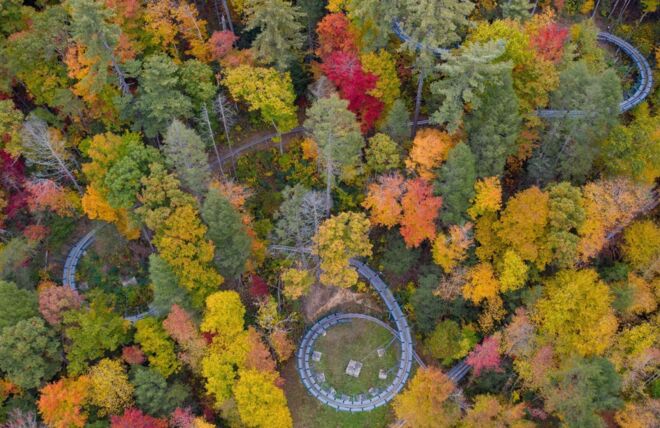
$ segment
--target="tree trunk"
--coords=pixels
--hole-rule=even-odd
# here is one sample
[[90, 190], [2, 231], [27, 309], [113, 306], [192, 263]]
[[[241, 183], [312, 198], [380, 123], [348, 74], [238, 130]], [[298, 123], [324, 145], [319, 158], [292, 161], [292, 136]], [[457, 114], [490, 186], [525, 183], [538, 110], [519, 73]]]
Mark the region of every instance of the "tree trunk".
[[596, 5], [594, 7], [593, 14], [592, 12], [591, 18], [593, 19], [595, 15], [597, 12], [600, 2], [600, 0], [597, 0]]
[[531, 13], [532, 17], [535, 13], [537, 9], [538, 5], [538, 0], [536, 0], [532, 11]]
[[226, 0], [222, 0], [223, 7], [225, 15], [227, 19], [229, 26], [231, 32], [234, 33], [234, 29], [233, 24], [231, 17], [229, 8]]
[[332, 168], [331, 159], [326, 159], [326, 215], [328, 216], [330, 215], [331, 199], [332, 172]]
[[110, 47], [104, 34], [100, 33], [104, 46], [108, 51], [110, 55], [111, 62], [116, 75], [119, 81], [119, 86], [121, 91], [124, 96], [129, 95], [130, 93], [129, 87], [125, 79], [125, 76], [119, 65], [116, 60], [113, 50]]
[[419, 115], [421, 106], [421, 101], [424, 79], [424, 72], [421, 70], [419, 70], [418, 84], [416, 96], [415, 108], [411, 133], [411, 139], [415, 137], [417, 129], [417, 123], [419, 119]]
[[213, 3], [216, 16], [219, 25], [223, 30], [224, 32], [223, 24], [217, 1], [219, 0], [213, 0]]
[[227, 122], [227, 118], [224, 106], [224, 103], [218, 103], [218, 105], [222, 119], [224, 132], [225, 132], [225, 136], [230, 150], [230, 154], [232, 163], [232, 168], [234, 176], [236, 176], [236, 169], [234, 153], [231, 141], [229, 134], [229, 126]]
[[208, 108], [205, 102], [202, 106], [202, 112], [203, 118], [207, 126], [209, 134], [214, 150], [215, 154], [222, 176], [225, 177], [225, 173], [224, 172], [222, 163], [217, 146], [214, 133], [210, 122], [210, 118], [208, 112]]

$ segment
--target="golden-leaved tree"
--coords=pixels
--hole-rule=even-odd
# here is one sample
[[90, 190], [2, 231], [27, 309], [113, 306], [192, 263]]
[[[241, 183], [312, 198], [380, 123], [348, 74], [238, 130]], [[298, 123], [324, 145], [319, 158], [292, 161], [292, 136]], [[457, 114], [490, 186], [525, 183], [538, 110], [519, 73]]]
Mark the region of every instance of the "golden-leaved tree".
[[598, 277], [597, 272], [591, 269], [577, 271], [573, 270], [566, 270], [558, 272], [554, 277], [545, 282], [544, 296], [536, 303], [535, 320], [543, 337], [555, 344], [555, 349], [564, 355], [577, 354], [584, 356], [592, 356], [601, 355], [609, 348], [617, 328], [617, 320], [611, 305], [613, 297], [609, 288]]
[[370, 223], [363, 213], [343, 212], [326, 220], [319, 228], [314, 238], [313, 252], [321, 258], [320, 266], [321, 270], [320, 281], [326, 285], [335, 285], [341, 287], [348, 288], [356, 284], [358, 280], [358, 274], [350, 265], [350, 259], [356, 257], [369, 257], [372, 253], [372, 247], [368, 235]]

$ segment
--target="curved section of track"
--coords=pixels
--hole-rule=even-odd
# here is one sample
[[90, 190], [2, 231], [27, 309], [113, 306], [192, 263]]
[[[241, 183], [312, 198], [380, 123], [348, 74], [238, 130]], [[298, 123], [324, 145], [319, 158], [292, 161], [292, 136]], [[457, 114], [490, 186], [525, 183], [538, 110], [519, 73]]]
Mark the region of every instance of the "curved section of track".
[[396, 327], [395, 337], [399, 342], [401, 352], [396, 374], [392, 382], [385, 390], [376, 391], [368, 396], [361, 394], [357, 396], [337, 395], [331, 390], [324, 388], [318, 381], [312, 366], [312, 355], [315, 342], [327, 329], [337, 324], [355, 319], [365, 319], [376, 322], [391, 331], [393, 330], [387, 323], [370, 316], [362, 314], [335, 314], [327, 316], [316, 323], [306, 332], [299, 346], [296, 356], [297, 368], [303, 384], [310, 394], [323, 403], [340, 411], [360, 412], [369, 411], [386, 404], [396, 396], [403, 388], [410, 375], [415, 357], [410, 329], [405, 316], [388, 287], [376, 272], [360, 261], [352, 259], [351, 264], [357, 271], [377, 292], [385, 304]]
[[[619, 108], [621, 113], [628, 111], [643, 101], [651, 92], [653, 85], [652, 69], [644, 56], [633, 46], [625, 40], [608, 32], [599, 32], [596, 40], [611, 44], [622, 50], [631, 60], [638, 71], [638, 77], [636, 81], [635, 87], [631, 95], [620, 103]], [[447, 55], [450, 51], [447, 49], [428, 47], [412, 39], [403, 29], [398, 21], [394, 21], [392, 25], [393, 31], [402, 42], [415, 46], [417, 50], [428, 50], [440, 57]], [[537, 116], [545, 118], [553, 118], [574, 117], [583, 115], [581, 110], [537, 110]]]
[[[75, 291], [79, 291], [75, 281], [76, 269], [79, 261], [91, 244], [94, 242], [96, 233], [104, 226], [98, 226], [91, 230], [76, 243], [69, 252], [65, 261], [63, 272], [62, 285], [68, 287]], [[151, 307], [149, 310], [132, 316], [124, 316], [124, 318], [132, 323], [156, 313]]]

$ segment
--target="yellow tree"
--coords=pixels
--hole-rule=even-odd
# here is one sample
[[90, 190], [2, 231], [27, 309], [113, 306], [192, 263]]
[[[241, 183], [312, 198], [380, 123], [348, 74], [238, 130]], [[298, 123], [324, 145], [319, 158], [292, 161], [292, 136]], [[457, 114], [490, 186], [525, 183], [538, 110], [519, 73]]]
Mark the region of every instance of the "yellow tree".
[[243, 367], [249, 350], [248, 336], [244, 328], [244, 321], [245, 309], [238, 294], [234, 291], [219, 291], [210, 295], [206, 300], [206, 310], [200, 328], [204, 332], [212, 335], [213, 339], [202, 362], [202, 374], [206, 380], [205, 385], [206, 391], [215, 398], [218, 408], [231, 397], [231, 393], [237, 374], [237, 369]]
[[115, 225], [120, 233], [128, 239], [137, 239], [140, 234], [139, 228], [134, 225], [129, 216], [128, 210], [123, 208], [117, 209], [112, 207], [96, 188], [88, 186], [81, 200], [81, 204], [84, 212], [92, 220], [96, 219], [111, 223]]
[[438, 368], [430, 367], [419, 369], [406, 388], [404, 392], [395, 397], [393, 404], [394, 411], [398, 419], [405, 420], [410, 428], [442, 428], [455, 426], [459, 419], [461, 412], [459, 406], [449, 398], [455, 388], [454, 384]]
[[502, 245], [515, 251], [524, 260], [534, 263], [541, 269], [549, 262], [551, 254], [546, 244], [545, 233], [549, 212], [549, 196], [535, 186], [518, 193], [509, 200], [497, 226], [497, 236], [502, 240]]
[[473, 406], [469, 408], [465, 417], [461, 422], [460, 426], [463, 428], [498, 428], [502, 427], [523, 428], [532, 428], [536, 426], [533, 422], [524, 420], [525, 412], [525, 403], [520, 403], [516, 405], [511, 405], [505, 402], [496, 396], [487, 394], [485, 395], [479, 395], [475, 397]]
[[273, 126], [279, 132], [285, 132], [293, 128], [297, 125], [296, 109], [294, 103], [296, 97], [289, 73], [280, 73], [275, 68], [255, 67], [247, 65], [242, 65], [227, 71], [226, 76], [223, 82], [235, 100], [246, 103], [250, 111], [258, 112], [265, 123]]
[[633, 268], [641, 272], [646, 271], [649, 267], [660, 264], [660, 228], [651, 220], [643, 220], [631, 224], [624, 232], [624, 241], [622, 247], [624, 258]]
[[377, 52], [372, 52], [364, 54], [360, 57], [360, 61], [365, 72], [371, 73], [377, 76], [378, 80], [375, 88], [371, 89], [368, 93], [383, 102], [385, 114], [390, 109], [392, 105], [400, 96], [400, 83], [397, 75], [395, 62], [391, 54], [385, 50], [380, 50]]
[[496, 297], [499, 291], [500, 286], [499, 283], [495, 277], [493, 268], [490, 263], [481, 263], [469, 269], [467, 276], [468, 279], [463, 288], [463, 296], [474, 303], [478, 304], [485, 299], [492, 299]]
[[283, 271], [282, 270], [281, 277], [284, 287], [283, 294], [290, 299], [295, 300], [307, 294], [311, 286], [314, 282], [314, 278], [309, 271], [302, 269], [290, 268]]
[[473, 205], [468, 209], [468, 213], [474, 220], [487, 213], [494, 213], [500, 210], [502, 202], [502, 191], [500, 181], [498, 177], [489, 177], [479, 180], [475, 184], [475, 195]]
[[473, 241], [471, 234], [472, 224], [467, 222], [464, 226], [452, 225], [449, 230], [449, 236], [440, 232], [434, 241], [432, 251], [433, 259], [438, 265], [442, 267], [445, 272], [449, 273], [462, 261], [466, 259], [468, 248], [472, 245]]
[[274, 384], [278, 376], [276, 372], [266, 372], [255, 370], [244, 370], [240, 372], [240, 377], [234, 386], [233, 390], [238, 412], [243, 423], [249, 428], [291, 428], [293, 424], [290, 412], [288, 408], [284, 392]]
[[99, 408], [99, 415], [105, 416], [122, 413], [124, 409], [130, 406], [132, 402], [133, 386], [129, 381], [123, 365], [119, 360], [106, 359], [101, 360], [98, 364], [91, 368], [89, 373], [90, 385], [90, 399], [93, 404]]
[[653, 202], [652, 187], [648, 185], [638, 184], [626, 178], [618, 177], [617, 178], [600, 180], [586, 184], [583, 189], [583, 198], [585, 214], [585, 219], [578, 231], [580, 236], [579, 249], [581, 259], [585, 261], [598, 254], [608, 240], [608, 235], [627, 224]]
[[185, 205], [176, 209], [164, 222], [161, 229], [154, 239], [154, 244], [158, 250], [160, 257], [168, 263], [177, 276], [180, 285], [193, 293], [193, 302], [200, 307], [205, 298], [223, 283], [223, 278], [212, 266], [215, 249], [212, 243], [206, 239], [207, 228], [202, 223], [195, 209], [190, 205]]
[[319, 228], [314, 238], [313, 253], [321, 258], [320, 266], [321, 270], [320, 281], [325, 285], [335, 285], [341, 287], [348, 288], [356, 284], [358, 279], [358, 274], [349, 264], [351, 258], [358, 257], [369, 257], [372, 253], [372, 246], [368, 238], [369, 222], [363, 213], [344, 212], [327, 219]]
[[413, 145], [410, 151], [409, 157], [405, 162], [406, 166], [409, 170], [414, 171], [422, 178], [428, 181], [435, 179], [435, 170], [445, 161], [450, 150], [456, 145], [457, 141], [451, 136], [445, 132], [430, 128], [425, 128], [418, 131], [413, 141]]
[[522, 259], [515, 251], [508, 249], [504, 253], [502, 257], [498, 262], [497, 267], [499, 275], [499, 280], [502, 292], [517, 290], [523, 286], [527, 280], [529, 268]]
[[610, 305], [613, 299], [610, 289], [598, 278], [598, 274], [592, 269], [578, 271], [570, 270], [560, 271], [552, 278], [545, 282], [544, 296], [536, 304], [534, 318], [539, 328], [540, 333], [548, 340], [554, 343], [557, 351], [565, 355], [576, 353], [583, 356], [602, 355], [609, 347], [617, 328], [617, 321], [613, 310]]
[[136, 327], [135, 340], [139, 343], [141, 348], [148, 357], [150, 366], [156, 370], [165, 378], [177, 372], [181, 367], [174, 350], [174, 344], [160, 323], [154, 317], [147, 317], [136, 322], [135, 327]]

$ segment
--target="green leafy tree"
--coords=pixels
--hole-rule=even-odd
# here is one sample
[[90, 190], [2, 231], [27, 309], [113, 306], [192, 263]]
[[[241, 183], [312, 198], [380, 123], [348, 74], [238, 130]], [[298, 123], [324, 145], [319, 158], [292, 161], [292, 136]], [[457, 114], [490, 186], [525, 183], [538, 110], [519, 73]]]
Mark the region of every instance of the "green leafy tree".
[[634, 119], [629, 125], [618, 125], [613, 128], [608, 138], [602, 142], [599, 156], [599, 160], [611, 175], [625, 175], [645, 183], [654, 183], [660, 173], [660, 135], [657, 131], [660, 127], [660, 116], [650, 114], [648, 104], [643, 102], [633, 111]]
[[552, 119], [543, 138], [543, 143], [535, 152], [529, 164], [529, 173], [533, 179], [544, 182], [555, 179], [568, 180], [577, 183], [583, 183], [590, 171], [598, 149], [597, 143], [606, 137], [613, 126], [617, 123], [619, 112], [619, 103], [622, 97], [620, 83], [614, 71], [608, 70], [600, 74], [590, 71], [586, 63], [582, 61], [570, 64], [561, 74], [559, 89], [551, 96], [551, 108], [567, 112], [565, 117]]
[[104, 187], [108, 189], [107, 200], [114, 208], [131, 208], [136, 203], [138, 193], [142, 187], [141, 179], [149, 173], [149, 165], [154, 162], [161, 163], [161, 156], [158, 150], [152, 147], [146, 146], [138, 141], [137, 144], [132, 144], [128, 145], [126, 154], [120, 158], [108, 169], [104, 179]]
[[329, 212], [331, 205], [331, 190], [336, 176], [340, 174], [348, 175], [351, 169], [355, 169], [359, 164], [361, 151], [364, 143], [355, 114], [348, 110], [348, 102], [341, 99], [335, 94], [330, 97], [318, 99], [308, 111], [308, 117], [305, 123], [305, 127], [310, 133], [318, 147], [320, 161], [323, 168], [326, 180], [326, 206]]
[[39, 315], [38, 306], [38, 300], [36, 294], [32, 291], [20, 289], [13, 283], [0, 280], [0, 331], [6, 327], [12, 326], [19, 322]]
[[163, 133], [175, 118], [183, 119], [192, 117], [193, 108], [192, 101], [181, 89], [181, 84], [179, 74], [179, 68], [171, 58], [163, 54], [153, 54], [145, 58], [143, 63], [136, 62], [131, 65], [130, 73], [138, 79], [139, 85], [135, 97], [124, 97], [122, 105], [122, 114], [127, 119], [131, 119], [134, 128], [143, 130], [145, 135], [149, 138], [155, 138], [159, 133]]
[[477, 178], [475, 158], [467, 144], [460, 143], [450, 151], [446, 163], [439, 169], [438, 178], [436, 181], [436, 191], [443, 197], [443, 202], [441, 216], [442, 221], [448, 224], [461, 224], [467, 220], [467, 209], [470, 207], [471, 201], [474, 196], [474, 184]]
[[215, 188], [211, 187], [202, 206], [201, 215], [208, 227], [207, 236], [215, 245], [215, 263], [223, 277], [234, 277], [244, 272], [246, 263], [251, 253], [252, 240], [248, 234], [239, 212], [221, 192]]
[[608, 410], [613, 410], [623, 407], [623, 402], [619, 396], [621, 380], [612, 363], [604, 358], [590, 358], [588, 359], [577, 359], [571, 362], [567, 368], [554, 375], [551, 389], [545, 392], [546, 400], [546, 407], [556, 412], [566, 427], [575, 428], [598, 428], [607, 426], [599, 413]]
[[288, 66], [303, 43], [302, 27], [301, 20], [304, 15], [300, 8], [287, 0], [246, 0], [245, 11], [247, 23], [246, 30], [260, 29], [259, 33], [253, 41], [252, 46], [256, 53], [257, 58], [267, 63], [274, 63], [278, 69], [283, 70]]
[[125, 320], [119, 315], [113, 312], [114, 304], [113, 298], [102, 293], [94, 293], [90, 298], [90, 304], [88, 308], [68, 312], [64, 314], [65, 335], [69, 341], [65, 349], [67, 354], [69, 374], [75, 375], [82, 374], [90, 362], [104, 356], [105, 353], [113, 351], [129, 341], [129, 322]]
[[507, 157], [513, 155], [517, 148], [517, 139], [520, 132], [522, 121], [519, 113], [517, 97], [513, 88], [511, 73], [506, 70], [501, 77], [501, 85], [495, 84], [488, 84], [481, 97], [480, 105], [470, 112], [465, 118], [465, 127], [468, 137], [468, 144], [475, 156], [478, 177], [499, 176], [503, 173]]
[[179, 370], [181, 366], [175, 353], [174, 347], [174, 343], [169, 337], [159, 321], [152, 317], [148, 317], [137, 321], [135, 325], [136, 329], [135, 337], [135, 341], [140, 344], [141, 348], [147, 356], [150, 366], [159, 372], [162, 376], [166, 378]]
[[181, 86], [183, 91], [191, 100], [197, 111], [201, 106], [211, 102], [216, 92], [215, 76], [210, 66], [196, 59], [189, 59], [181, 65], [179, 73]]
[[42, 319], [37, 317], [20, 321], [13, 326], [5, 327], [0, 334], [0, 370], [6, 373], [8, 379], [13, 383], [26, 389], [39, 387], [45, 381], [51, 380], [59, 370], [63, 359], [60, 344], [54, 331], [46, 325]]
[[164, 377], [157, 370], [139, 366], [135, 371], [131, 382], [134, 386], [135, 401], [138, 407], [153, 416], [168, 416], [177, 408], [183, 408], [185, 404], [190, 397], [190, 392], [187, 386], [179, 382], [169, 385]]
[[371, 174], [380, 174], [398, 168], [401, 164], [401, 156], [400, 149], [396, 143], [386, 134], [378, 133], [369, 139], [365, 155], [367, 160], [367, 166]]
[[454, 361], [467, 356], [472, 347], [477, 343], [478, 338], [474, 330], [466, 328], [461, 328], [454, 320], [446, 320], [437, 324], [431, 335], [427, 339], [425, 343], [426, 347], [433, 357], [439, 359], [444, 366], [450, 364]]
[[553, 259], [560, 268], [567, 268], [572, 266], [578, 258], [578, 248], [579, 238], [577, 232], [585, 221], [586, 215], [584, 210], [581, 189], [573, 186], [566, 182], [562, 182], [551, 186], [548, 191], [549, 197], [548, 231], [547, 240], [553, 254]]
[[169, 126], [166, 133], [162, 149], [169, 164], [173, 166], [178, 176], [186, 187], [196, 194], [201, 194], [206, 188], [211, 175], [204, 143], [195, 131], [187, 127], [176, 118]]

